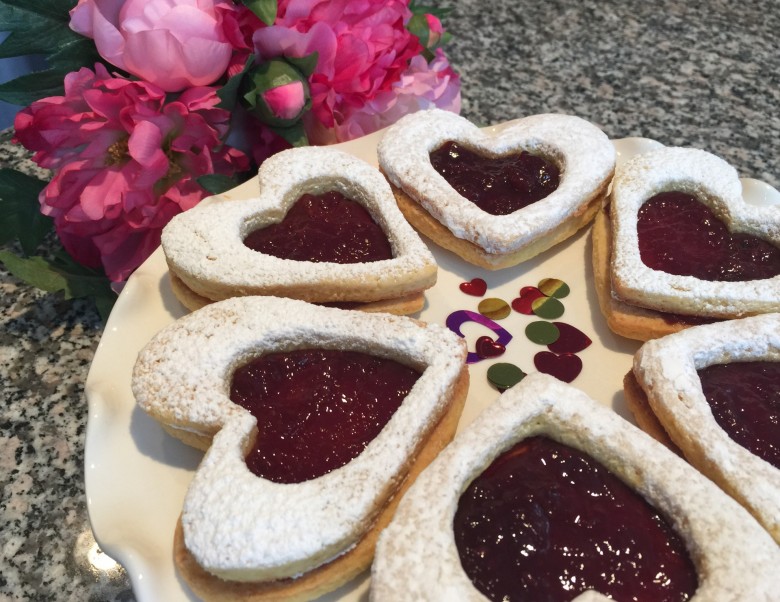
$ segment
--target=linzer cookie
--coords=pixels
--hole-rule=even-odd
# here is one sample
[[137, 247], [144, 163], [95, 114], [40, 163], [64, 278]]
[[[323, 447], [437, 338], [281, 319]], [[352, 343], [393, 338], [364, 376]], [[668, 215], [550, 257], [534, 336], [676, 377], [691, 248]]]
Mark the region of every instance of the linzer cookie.
[[644, 344], [636, 354], [632, 373], [628, 374], [626, 391], [629, 404], [641, 413], [649, 409], [660, 425], [660, 432], [667, 434], [690, 462], [749, 510], [780, 544], [780, 314], [768, 314], [695, 327]]
[[132, 389], [139, 406], [160, 422], [170, 434], [207, 451], [187, 492], [174, 541], [175, 563], [182, 577], [197, 595], [207, 600], [308, 600], [350, 581], [370, 564], [377, 535], [390, 519], [405, 489], [454, 435], [468, 389], [465, 342], [445, 328], [404, 317], [322, 307], [295, 300], [273, 297], [241, 297], [215, 303], [191, 313], [163, 330], [140, 352], [133, 374]]
[[591, 221], [605, 195], [615, 167], [615, 151], [607, 136], [593, 125], [577, 117], [561, 115], [539, 115], [521, 119], [497, 133], [479, 129], [468, 121], [450, 112], [433, 109], [408, 115], [389, 128], [378, 145], [379, 166], [392, 185], [399, 206], [412, 225], [435, 242], [474, 264], [489, 269], [499, 269], [525, 261], [569, 237]]
[[285, 296], [316, 303], [350, 303], [362, 309], [404, 314], [420, 310], [424, 304], [423, 291], [435, 284], [437, 268], [432, 254], [399, 212], [388, 184], [375, 168], [346, 153], [323, 147], [289, 149], [270, 158], [260, 167], [258, 196], [252, 199], [205, 203], [175, 217], [162, 232], [162, 245], [170, 271], [173, 291], [190, 310], [232, 296], [263, 295]]
[[641, 340], [662, 336], [703, 322], [780, 311], [780, 209], [775, 206], [757, 206], [744, 201], [740, 182], [734, 169], [716, 156], [697, 149], [665, 148], [633, 158], [617, 169], [607, 210], [596, 218], [593, 231], [593, 261], [600, 304], [612, 330], [621, 335]]
[[379, 602], [401, 600], [630, 600], [771, 600], [780, 590], [780, 547], [742, 507], [691, 466], [607, 408], [572, 387], [544, 374], [531, 374], [499, 398], [469, 425], [419, 477], [400, 503], [394, 519], [380, 537], [372, 570], [372, 601]]

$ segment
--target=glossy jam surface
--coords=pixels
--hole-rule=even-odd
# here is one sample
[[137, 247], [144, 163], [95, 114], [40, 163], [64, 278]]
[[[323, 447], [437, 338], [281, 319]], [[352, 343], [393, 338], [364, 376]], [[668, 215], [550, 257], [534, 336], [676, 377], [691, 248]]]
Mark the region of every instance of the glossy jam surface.
[[707, 206], [700, 202], [692, 195], [680, 192], [667, 192], [656, 195], [644, 202], [639, 211], [637, 227], [641, 261], [650, 268], [676, 275], [686, 275], [709, 281], [726, 281], [731, 282], [770, 278], [780, 274], [780, 249], [766, 241], [747, 234], [729, 232], [725, 224], [718, 219]]
[[307, 194], [298, 199], [281, 222], [252, 232], [244, 239], [244, 244], [251, 249], [280, 258], [302, 261], [344, 263], [369, 262], [392, 258], [392, 249], [387, 237], [382, 229], [362, 205], [345, 197], [341, 193], [333, 191], [318, 195]]
[[780, 470], [780, 362], [756, 361], [712, 365], [698, 371], [703, 390], [717, 423], [726, 431], [733, 440]]
[[453, 188], [463, 196], [474, 203], [484, 211], [493, 215], [506, 215], [542, 199], [556, 190], [559, 184], [559, 170], [555, 165], [538, 156], [529, 153], [525, 151], [501, 157], [485, 157], [465, 148], [456, 142], [451, 141], [445, 143], [430, 154], [431, 163], [438, 173], [442, 175]]
[[297, 350], [262, 356], [236, 369], [231, 384], [231, 400], [247, 409], [257, 418], [258, 432], [255, 445], [246, 458], [248, 468], [258, 476], [280, 483], [296, 483], [318, 477], [344, 465], [357, 456], [382, 429], [399, 407], [419, 376], [419, 372], [395, 361], [352, 351], [324, 350]]
[[531, 437], [519, 443], [500, 456], [472, 482], [460, 498], [454, 521], [455, 538], [463, 568], [477, 589], [491, 600], [528, 600], [569, 601], [585, 590], [594, 589], [617, 600], [665, 601], [670, 600], [688, 600], [697, 588], [697, 577], [682, 540], [653, 507], [600, 464], [583, 453], [544, 437]]

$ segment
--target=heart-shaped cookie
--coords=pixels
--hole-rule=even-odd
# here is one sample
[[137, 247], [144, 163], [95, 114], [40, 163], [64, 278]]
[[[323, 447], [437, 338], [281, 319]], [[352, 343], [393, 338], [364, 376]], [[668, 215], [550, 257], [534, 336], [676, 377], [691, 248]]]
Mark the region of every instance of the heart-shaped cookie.
[[[743, 200], [741, 184], [734, 169], [718, 157], [701, 150], [669, 147], [638, 156], [619, 167], [614, 178], [610, 201], [610, 218], [612, 242], [611, 261], [611, 286], [618, 297], [627, 303], [657, 311], [697, 316], [729, 318], [780, 310], [780, 207], [750, 205]], [[684, 227], [701, 231], [712, 218], [704, 218], [699, 226], [691, 226], [696, 201], [702, 205], [701, 210], [711, 213], [725, 225], [726, 234], [718, 233], [708, 224], [707, 241], [695, 247], [696, 233], [687, 235], [677, 248], [666, 251], [660, 248], [665, 244], [674, 244], [674, 237], [658, 234], [666, 225], [658, 221], [645, 226], [643, 208], [650, 212], [658, 201], [668, 205], [664, 219], [671, 224], [676, 220], [687, 220]], [[756, 260], [767, 264], [770, 276], [756, 277], [755, 272], [737, 264], [748, 243], [740, 239], [734, 248], [732, 236], [760, 238], [768, 253]], [[665, 199], [673, 192], [694, 200], [694, 205]], [[731, 281], [740, 270], [744, 275], [740, 281]], [[640, 234], [650, 228], [654, 228], [641, 236], [648, 240], [643, 244]], [[697, 263], [707, 264], [700, 269], [690, 266]], [[686, 255], [684, 264], [679, 257], [681, 253]], [[693, 254], [699, 258], [695, 261], [688, 261]]]
[[[741, 398], [735, 402], [739, 409], [730, 412], [721, 427], [718, 409], [712, 407], [705, 394], [699, 371], [726, 367], [739, 369], [757, 362], [772, 362], [776, 373], [780, 363], [780, 314], [768, 314], [695, 327], [643, 344], [634, 358], [633, 375], [641, 388], [639, 397], [632, 396], [628, 386], [625, 391], [633, 409], [648, 404], [652, 414], [689, 461], [746, 507], [780, 543], [780, 466], [769, 461], [776, 460], [777, 427], [768, 439], [752, 433], [750, 403], [750, 383], [741, 386], [733, 383], [717, 389], [726, 396], [730, 389]], [[778, 384], [765, 381], [762, 391], [765, 397], [758, 404], [769, 417], [759, 417], [755, 429], [772, 423], [772, 415], [777, 415], [776, 396]], [[732, 428], [739, 429], [735, 435], [745, 443], [759, 447], [754, 451], [765, 454], [763, 458], [735, 440], [728, 430]]]
[[[175, 217], [163, 230], [162, 245], [177, 295], [190, 309], [233, 296], [258, 295], [284, 296], [319, 303], [331, 302], [373, 304], [379, 309], [396, 313], [410, 313], [422, 308], [422, 292], [436, 282], [436, 265], [431, 253], [398, 210], [387, 182], [375, 168], [347, 153], [324, 147], [305, 147], [281, 152], [264, 162], [258, 174], [258, 194], [256, 198], [233, 201], [216, 198], [215, 202], [203, 203]], [[298, 241], [304, 237], [299, 223], [286, 229], [288, 215], [300, 201], [324, 196], [335, 192], [347, 203], [358, 204], [364, 222], [373, 220], [389, 242], [392, 257], [377, 259], [372, 247], [351, 255], [344, 251], [315, 253], [312, 260], [289, 259], [279, 255], [277, 250], [265, 252], [254, 250], [245, 243], [253, 234], [275, 228], [283, 232], [270, 245], [275, 249], [286, 247], [278, 242], [286, 237]], [[313, 244], [345, 244], [343, 238], [351, 233], [342, 223], [351, 210], [339, 209], [337, 213], [324, 221], [325, 234], [310, 235], [314, 227], [305, 230], [307, 238], [315, 239]], [[337, 255], [358, 258], [352, 263], [337, 263], [332, 258]], [[325, 211], [322, 202], [308, 213]], [[318, 255], [328, 260], [316, 261]]]
[[[140, 407], [157, 419], [172, 434], [208, 450], [186, 495], [175, 549], [178, 568], [195, 591], [206, 598], [227, 588], [245, 593], [264, 591], [272, 598], [292, 590], [311, 597], [344, 583], [370, 563], [375, 537], [391, 516], [403, 488], [452, 437], [465, 399], [468, 379], [465, 342], [445, 328], [397, 316], [327, 308], [278, 297], [243, 297], [217, 302], [186, 316], [160, 332], [141, 352], [133, 372], [132, 388]], [[314, 478], [258, 477], [248, 466], [261, 419], [231, 400], [231, 388], [242, 389], [235, 376], [253, 361], [302, 351], [319, 352], [325, 357], [341, 352], [367, 354], [378, 360], [390, 360], [420, 373], [410, 390], [379, 432], [353, 459]], [[285, 378], [288, 371], [272, 369], [269, 379]], [[341, 439], [334, 431], [333, 445]], [[281, 413], [292, 411], [280, 405]]]
[[[481, 600], [483, 595], [465, 571], [453, 524], [464, 492], [494, 461], [518, 444], [540, 436], [588, 455], [650, 504], [670, 530], [682, 538], [695, 571], [691, 600], [746, 599], [770, 599], [780, 587], [780, 549], [765, 530], [743, 509], [701, 473], [616, 414], [574, 388], [542, 373], [529, 375], [505, 393], [457, 436], [407, 492], [388, 528], [382, 533], [372, 568], [372, 599], [381, 602], [399, 600]], [[501, 593], [523, 599], [523, 580], [530, 579], [536, 588], [547, 573], [558, 589], [557, 597], [578, 600], [607, 600], [605, 595], [622, 585], [639, 589], [640, 570], [659, 560], [655, 552], [637, 563], [637, 577], [612, 580], [601, 590], [580, 593], [594, 585], [581, 577], [608, 554], [610, 544], [600, 541], [589, 552], [564, 548], [558, 554], [577, 558], [573, 572], [538, 571], [525, 576], [516, 566], [510, 584], [520, 590]], [[533, 515], [517, 518], [518, 531], [530, 520], [545, 525], [507, 545], [520, 567], [529, 557], [550, 553], [552, 533], [557, 528], [564, 532], [575, 529], [577, 519], [559, 526], [546, 507], [537, 505]], [[488, 536], [477, 553], [488, 557], [495, 539]], [[613, 561], [623, 569], [630, 568], [625, 549]], [[578, 464], [563, 468], [574, 481], [582, 475]], [[485, 495], [486, 502], [502, 503], [513, 498], [510, 492], [499, 498]], [[507, 491], [524, 484], [522, 476], [507, 484]], [[648, 591], [661, 585], [652, 571]], [[601, 503], [590, 493], [589, 506]], [[664, 583], [668, 593], [678, 584]], [[667, 597], [649, 594], [648, 599]], [[685, 599], [670, 593], [668, 598]]]
[[[478, 128], [465, 119], [446, 111], [433, 109], [408, 115], [389, 128], [378, 145], [379, 165], [393, 186], [400, 207], [412, 225], [439, 244], [453, 251], [472, 263], [490, 269], [504, 268], [528, 259], [570, 236], [590, 221], [606, 192], [614, 170], [616, 152], [605, 134], [593, 125], [577, 117], [562, 115], [538, 115], [518, 120], [498, 133]], [[431, 156], [451, 142], [456, 142], [467, 152], [476, 154], [483, 162], [517, 160], [521, 163], [529, 156], [549, 166], [550, 170], [541, 183], [529, 181], [531, 171], [523, 165], [516, 168], [521, 173], [500, 174], [496, 176], [513, 195], [529, 189], [528, 204], [506, 214], [490, 213], [478, 205], [476, 201], [463, 196], [433, 164]], [[556, 187], [549, 182], [558, 178], [552, 172], [561, 174]], [[494, 188], [494, 183], [483, 183], [483, 188]], [[453, 181], [458, 188], [469, 194], [465, 189]]]

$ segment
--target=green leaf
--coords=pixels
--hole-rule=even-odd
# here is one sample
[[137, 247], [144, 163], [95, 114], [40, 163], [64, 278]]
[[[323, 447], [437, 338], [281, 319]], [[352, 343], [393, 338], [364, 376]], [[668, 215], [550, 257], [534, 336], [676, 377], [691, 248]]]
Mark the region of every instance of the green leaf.
[[198, 184], [211, 194], [219, 194], [227, 191], [237, 186], [239, 182], [234, 178], [220, 174], [209, 174], [198, 177], [197, 180]]
[[0, 58], [33, 54], [48, 54], [56, 52], [64, 43], [81, 37], [69, 28], [69, 10], [77, 3], [71, 0], [43, 0], [36, 2], [20, 0], [4, 0], [0, 5], [0, 31], [7, 31], [11, 33], [0, 46]]
[[[93, 41], [90, 39], [79, 36], [63, 44], [56, 52], [49, 54], [48, 61], [52, 68], [61, 71], [63, 76], [69, 72], [77, 70], [84, 66], [94, 69], [94, 64], [98, 62], [104, 62], [97, 51]], [[109, 70], [124, 73], [119, 69], [113, 66], [109, 65]]]
[[14, 240], [18, 240], [25, 254], [32, 255], [48, 233], [52, 231], [53, 225], [51, 218], [41, 215], [38, 196], [42, 189], [46, 186], [46, 182], [20, 172], [9, 169], [0, 169], [0, 245], [8, 244]]
[[441, 20], [443, 18], [452, 12], [452, 8], [442, 8], [426, 5], [418, 5], [416, 1], [412, 0], [409, 7], [410, 11], [415, 15], [421, 15], [430, 14], [435, 16]]
[[238, 100], [241, 84], [244, 77], [254, 64], [255, 55], [250, 55], [247, 60], [241, 72], [229, 78], [225, 85], [217, 90], [217, 94], [220, 99], [220, 103], [216, 106], [232, 112]]
[[63, 94], [63, 82], [64, 74], [59, 71], [47, 70], [22, 76], [0, 85], [0, 99], [11, 104], [26, 106], [39, 99], [51, 96], [58, 96]]
[[301, 121], [299, 121], [289, 127], [268, 127], [276, 134], [283, 138], [293, 146], [296, 147], [308, 145], [308, 139]]
[[0, 46], [0, 58], [28, 55], [45, 55], [49, 68], [31, 74], [27, 74], [0, 85], [0, 99], [15, 105], [27, 105], [41, 98], [62, 95], [64, 90], [63, 80], [66, 74], [85, 66], [93, 67], [94, 63], [101, 60], [92, 40], [76, 33], [69, 28], [69, 10], [77, 3], [72, 0], [51, 0], [32, 2], [21, 0], [1, 0], [0, 5], [0, 31], [11, 32]]
[[102, 318], [106, 320], [117, 295], [111, 290], [109, 281], [105, 275], [98, 271], [87, 268], [78, 264], [63, 251], [59, 252], [52, 261], [39, 256], [23, 258], [7, 251], [0, 251], [0, 261], [12, 275], [29, 284], [47, 292], [56, 293], [63, 293], [65, 299], [82, 298], [93, 298]]
[[315, 51], [304, 57], [285, 57], [286, 61], [295, 67], [307, 78], [311, 76], [315, 69], [318, 61], [318, 52]]
[[55, 292], [67, 289], [67, 280], [63, 275], [52, 269], [47, 261], [41, 257], [21, 258], [8, 251], [0, 251], [0, 261], [12, 275], [29, 284], [48, 292]]
[[67, 254], [64, 250], [60, 250], [50, 263], [52, 269], [64, 276], [67, 282], [65, 292], [66, 298], [74, 298], [108, 296], [113, 298], [117, 295], [112, 291], [109, 279], [102, 271], [86, 267], [78, 263]]
[[276, 19], [278, 8], [277, 0], [244, 0], [243, 3], [263, 21], [267, 25], [272, 25]]

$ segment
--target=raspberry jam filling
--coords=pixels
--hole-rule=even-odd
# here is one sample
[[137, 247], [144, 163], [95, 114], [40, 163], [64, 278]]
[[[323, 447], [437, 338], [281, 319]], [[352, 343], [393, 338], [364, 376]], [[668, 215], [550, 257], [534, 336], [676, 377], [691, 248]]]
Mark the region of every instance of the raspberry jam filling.
[[301, 261], [341, 263], [339, 264], [369, 262], [392, 258], [392, 248], [385, 233], [363, 206], [335, 191], [318, 195], [304, 194], [290, 209], [282, 221], [252, 232], [243, 241], [250, 249], [280, 258]]
[[704, 394], [712, 410], [713, 416], [722, 429], [737, 443], [759, 457], [780, 469], [780, 362], [754, 361], [711, 365], [698, 371]]
[[770, 278], [780, 274], [780, 248], [766, 241], [748, 234], [730, 232], [724, 223], [718, 219], [708, 207], [689, 194], [680, 192], [663, 192], [645, 201], [639, 210], [637, 228], [641, 261], [650, 268], [676, 275], [686, 275], [709, 281], [724, 281], [731, 282]]
[[478, 154], [453, 141], [449, 141], [430, 153], [431, 166], [461, 195], [475, 204], [484, 211], [493, 215], [506, 215], [542, 199], [556, 190], [559, 184], [559, 169], [553, 164], [540, 157], [524, 151], [500, 157], [486, 157]]
[[460, 498], [454, 521], [454, 534], [462, 566], [476, 588], [491, 600], [570, 600], [590, 588], [618, 600], [678, 601], [690, 599], [697, 587], [697, 575], [681, 538], [652, 506], [599, 463], [584, 453], [544, 437], [533, 437], [520, 442], [501, 455], [472, 482]]
[[420, 375], [418, 371], [393, 360], [352, 351], [307, 349], [264, 355], [238, 368], [233, 374], [230, 399], [250, 411], [257, 419], [258, 433], [254, 447], [246, 458], [247, 466], [256, 475], [278, 483], [297, 483], [321, 476], [344, 465], [359, 455], [369, 442], [375, 438], [399, 407]]

